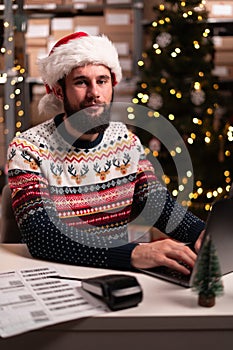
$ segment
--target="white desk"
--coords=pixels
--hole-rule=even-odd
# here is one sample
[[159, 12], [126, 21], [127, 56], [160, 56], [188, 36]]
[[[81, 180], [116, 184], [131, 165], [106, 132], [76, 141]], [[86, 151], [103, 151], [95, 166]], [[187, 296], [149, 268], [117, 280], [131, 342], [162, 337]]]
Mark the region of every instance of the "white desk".
[[[216, 298], [216, 305], [212, 308], [204, 308], [197, 305], [197, 295], [190, 290], [141, 274], [134, 274], [142, 286], [144, 294], [143, 301], [136, 307], [95, 317], [80, 319], [25, 333], [21, 335], [4, 339], [0, 338], [0, 350], [7, 350], [19, 349], [28, 350], [87, 350], [91, 349], [96, 350], [108, 349], [113, 350], [134, 350], [141, 349], [174, 350], [227, 349], [232, 349], [233, 339], [233, 274], [226, 275], [223, 280], [225, 291], [224, 296]], [[62, 266], [55, 264], [31, 258], [25, 245], [0, 244], [0, 271], [45, 265]], [[112, 270], [96, 269], [66, 265], [71, 275], [79, 277], [91, 277], [97, 275], [117, 272]]]

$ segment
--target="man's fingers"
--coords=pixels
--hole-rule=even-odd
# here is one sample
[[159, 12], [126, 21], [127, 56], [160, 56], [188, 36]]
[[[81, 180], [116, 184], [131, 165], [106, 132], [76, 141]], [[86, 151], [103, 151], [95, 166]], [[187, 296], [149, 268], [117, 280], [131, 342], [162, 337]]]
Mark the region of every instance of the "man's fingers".
[[190, 271], [194, 266], [196, 259], [196, 255], [189, 247], [182, 243], [178, 242], [178, 244], [173, 245], [169, 251], [167, 251], [164, 257], [164, 265], [168, 267], [176, 270], [182, 273], [186, 274], [190, 274]]
[[196, 258], [196, 254], [187, 246], [183, 243], [178, 242], [171, 239], [167, 239], [148, 243], [135, 247], [132, 253], [131, 258], [131, 262], [133, 267], [140, 268], [150, 268], [158, 266], [166, 266], [174, 269], [186, 274], [190, 274], [189, 267], [193, 268]]
[[173, 259], [185, 261], [184, 262], [188, 259], [189, 262], [190, 260], [190, 263], [195, 262], [196, 258], [196, 253], [191, 250], [186, 244], [178, 242], [174, 242], [167, 250], [166, 255], [172, 257]]
[[200, 235], [196, 242], [194, 248], [195, 246], [195, 251], [198, 253], [200, 249], [203, 239], [205, 232], [205, 230], [203, 230]]
[[189, 275], [191, 271], [191, 270], [188, 266], [190, 265], [186, 265], [186, 266], [181, 262], [179, 262], [175, 260], [171, 259], [167, 259], [165, 263], [165, 266], [169, 268], [173, 269], [186, 275]]

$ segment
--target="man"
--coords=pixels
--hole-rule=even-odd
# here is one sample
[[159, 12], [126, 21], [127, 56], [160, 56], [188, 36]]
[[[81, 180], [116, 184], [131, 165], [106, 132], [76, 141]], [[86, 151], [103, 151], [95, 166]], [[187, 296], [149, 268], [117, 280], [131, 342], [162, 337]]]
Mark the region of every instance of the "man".
[[[97, 267], [119, 269], [146, 268], [162, 265], [169, 266], [186, 274], [190, 271], [179, 262], [183, 262], [192, 267], [197, 255], [183, 243], [192, 241], [197, 250], [200, 245], [201, 233], [204, 228], [204, 223], [176, 203], [164, 186], [157, 180], [152, 166], [145, 156], [139, 139], [120, 122], [109, 122], [111, 112], [110, 108], [113, 97], [113, 88], [121, 79], [121, 69], [115, 48], [106, 36], [90, 36], [80, 31], [61, 39], [50, 52], [49, 56], [40, 60], [39, 65], [47, 93], [40, 102], [38, 110], [48, 115], [52, 114], [53, 118], [24, 132], [13, 139], [8, 149], [9, 181], [13, 198], [13, 206], [22, 237], [34, 257], [65, 263]], [[169, 235], [172, 239], [166, 239], [153, 242], [140, 244], [128, 241], [128, 225], [140, 215], [148, 223], [153, 225]], [[168, 222], [174, 212], [172, 230], [166, 231]]]

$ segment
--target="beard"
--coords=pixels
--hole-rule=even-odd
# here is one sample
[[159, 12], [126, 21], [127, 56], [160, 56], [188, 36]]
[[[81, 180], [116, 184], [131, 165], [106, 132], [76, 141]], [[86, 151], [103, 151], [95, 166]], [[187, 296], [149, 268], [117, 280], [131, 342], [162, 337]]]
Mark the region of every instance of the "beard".
[[69, 120], [70, 125], [76, 130], [81, 133], [90, 135], [91, 134], [102, 133], [106, 130], [109, 125], [110, 119], [110, 114], [111, 104], [107, 105], [108, 104], [102, 105], [101, 103], [102, 112], [98, 115], [92, 113], [91, 108], [84, 108], [79, 111], [71, 106], [67, 98], [65, 96], [64, 101], [64, 109], [67, 116]]

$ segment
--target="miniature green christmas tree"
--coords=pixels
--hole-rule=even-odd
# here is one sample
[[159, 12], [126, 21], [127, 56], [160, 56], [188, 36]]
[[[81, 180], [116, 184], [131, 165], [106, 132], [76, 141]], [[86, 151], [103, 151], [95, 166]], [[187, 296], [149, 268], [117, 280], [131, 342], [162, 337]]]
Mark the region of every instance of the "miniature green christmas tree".
[[222, 275], [216, 249], [209, 235], [205, 241], [200, 253], [201, 254], [199, 258], [196, 273], [194, 277], [193, 286], [192, 285], [193, 290], [198, 291], [199, 295], [198, 303], [200, 306], [211, 307], [215, 305], [215, 296], [221, 295], [223, 292], [223, 284], [221, 278]]

